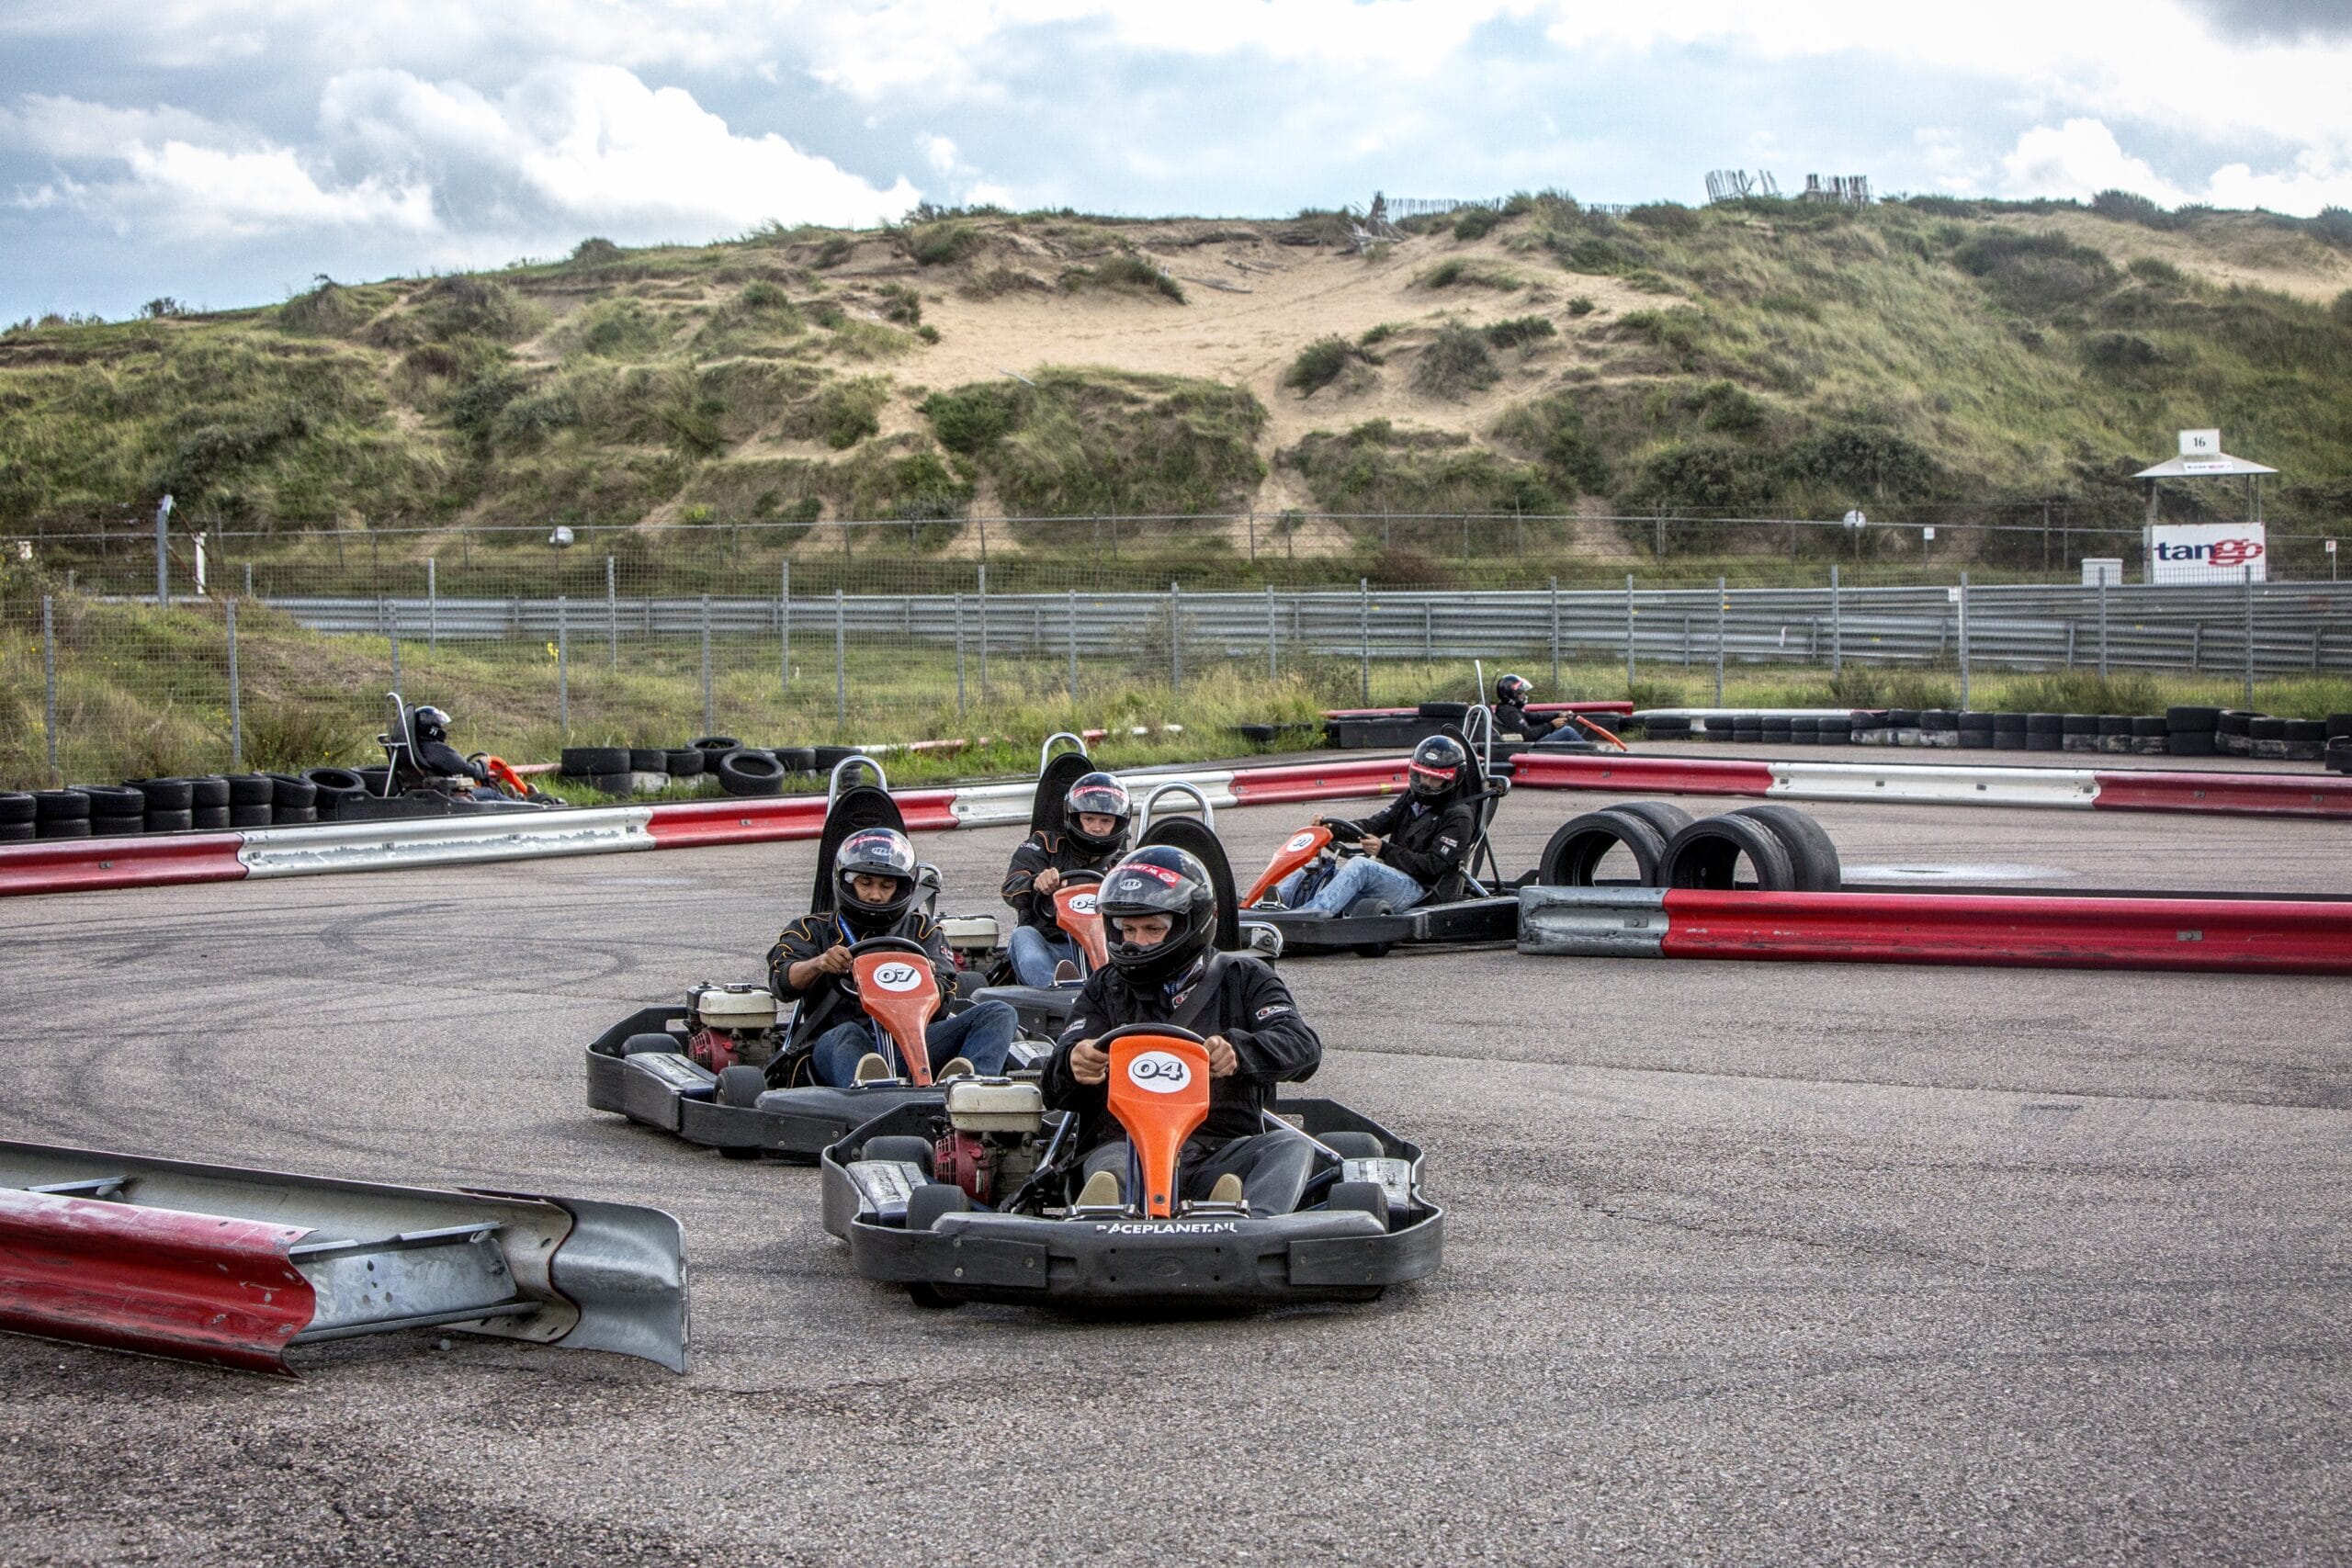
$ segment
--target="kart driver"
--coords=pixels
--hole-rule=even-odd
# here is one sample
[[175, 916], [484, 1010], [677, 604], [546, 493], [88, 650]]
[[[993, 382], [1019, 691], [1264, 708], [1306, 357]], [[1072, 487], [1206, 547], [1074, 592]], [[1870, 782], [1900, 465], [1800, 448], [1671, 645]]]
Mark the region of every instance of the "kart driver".
[[1315, 1145], [1288, 1128], [1268, 1131], [1263, 1113], [1279, 1082], [1306, 1080], [1320, 1063], [1321, 1043], [1272, 969], [1254, 956], [1213, 950], [1218, 911], [1209, 872], [1196, 857], [1170, 845], [1141, 848], [1114, 866], [1102, 885], [1099, 905], [1111, 932], [1110, 966], [1088, 978], [1041, 1084], [1047, 1107], [1077, 1111], [1086, 1179], [1079, 1203], [1103, 1207], [1122, 1201], [1129, 1146], [1106, 1105], [1110, 1056], [1097, 1037], [1122, 1025], [1157, 1023], [1183, 1028], [1205, 1039], [1211, 1080], [1208, 1115], [1180, 1153], [1179, 1190], [1186, 1198], [1223, 1202], [1246, 1200], [1255, 1213], [1284, 1213], [1295, 1209], [1313, 1164]]
[[[944, 998], [954, 994], [954, 967], [943, 930], [917, 903], [917, 863], [908, 837], [893, 828], [871, 828], [848, 835], [835, 852], [835, 909], [806, 916], [784, 930], [769, 954], [771, 987], [779, 1000], [797, 1002], [787, 1046], [769, 1070], [771, 1084], [802, 1082], [807, 1072], [833, 1088], [896, 1075], [878, 1049], [880, 1038], [850, 986], [853, 943], [873, 937], [894, 936], [912, 940], [925, 948]], [[1001, 1072], [1019, 1024], [1012, 1006], [991, 998], [934, 1018], [924, 1032], [928, 1057], [934, 1078], [969, 1070], [989, 1077]]]
[[1013, 852], [1001, 896], [1015, 910], [1019, 920], [1008, 942], [1008, 956], [1019, 985], [1042, 988], [1055, 984], [1058, 965], [1077, 960], [1077, 942], [1058, 927], [1053, 896], [1069, 871], [1102, 872], [1125, 851], [1133, 808], [1129, 792], [1114, 775], [1095, 771], [1076, 779], [1066, 795], [1063, 831], [1037, 830]]
[[1514, 734], [1531, 741], [1540, 740], [1564, 729], [1572, 737], [1577, 733], [1576, 722], [1567, 712], [1552, 716], [1539, 716], [1529, 713], [1526, 705], [1534, 692], [1532, 682], [1518, 674], [1505, 673], [1497, 679], [1492, 716], [1498, 733]]
[[492, 795], [502, 794], [483, 764], [481, 752], [469, 758], [458, 753], [448, 740], [450, 716], [437, 706], [427, 705], [410, 709], [413, 739], [413, 753], [418, 769], [425, 777], [467, 780], [478, 793]]
[[[1408, 763], [1409, 794], [1360, 823], [1359, 856], [1341, 860], [1332, 872], [1321, 859], [1283, 879], [1274, 891], [1282, 908], [1307, 913], [1340, 914], [1365, 894], [1384, 897], [1399, 912], [1431, 899], [1457, 897], [1464, 865], [1476, 841], [1478, 805], [1463, 795], [1470, 758], [1461, 743], [1449, 735], [1437, 735], [1419, 741]], [[1326, 826], [1333, 819], [1318, 816], [1315, 823]]]

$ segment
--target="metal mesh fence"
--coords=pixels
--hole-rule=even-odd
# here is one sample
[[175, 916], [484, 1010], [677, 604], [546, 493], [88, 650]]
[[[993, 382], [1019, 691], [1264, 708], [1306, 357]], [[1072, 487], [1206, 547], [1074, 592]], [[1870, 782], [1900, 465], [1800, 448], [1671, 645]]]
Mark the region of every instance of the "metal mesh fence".
[[[944, 524], [780, 525], [578, 531], [561, 545], [538, 529], [206, 536], [200, 593], [193, 537], [175, 535], [166, 566], [173, 604], [157, 611], [153, 532], [42, 536], [0, 574], [0, 785], [371, 760], [387, 689], [453, 710], [463, 744], [541, 759], [567, 741], [676, 746], [714, 732], [763, 746], [1018, 730], [1208, 708], [1238, 717], [1275, 691], [1326, 705], [1381, 705], [1465, 692], [1470, 661], [1516, 669], [1564, 695], [1644, 695], [1668, 682], [1703, 700], [1729, 671], [2171, 671], [2237, 680], [2352, 671], [2352, 594], [2327, 579], [2174, 586], [2023, 581], [1976, 558], [1847, 560], [1750, 553], [1698, 583], [1633, 556], [1555, 574], [1552, 534], [1610, 520], [1350, 518], [1095, 519]], [[1372, 569], [1401, 570], [1445, 539], [1459, 551], [1413, 586], [1382, 586]]]

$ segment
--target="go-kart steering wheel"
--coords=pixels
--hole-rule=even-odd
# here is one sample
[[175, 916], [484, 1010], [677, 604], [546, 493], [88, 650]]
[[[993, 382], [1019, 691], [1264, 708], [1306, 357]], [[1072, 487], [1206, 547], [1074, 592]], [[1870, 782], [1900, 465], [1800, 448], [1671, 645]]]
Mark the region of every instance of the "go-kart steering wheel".
[[1205, 1038], [1183, 1028], [1163, 1023], [1140, 1023], [1123, 1026], [1108, 1031], [1095, 1038], [1094, 1043], [1100, 1048], [1106, 1048], [1113, 1042], [1121, 1038], [1136, 1035], [1152, 1035], [1173, 1038], [1193, 1043], [1205, 1045]]
[[[931, 955], [922, 943], [907, 938], [887, 935], [863, 939], [852, 944], [849, 951], [853, 958], [881, 953], [904, 953], [919, 958], [928, 964]], [[854, 995], [858, 994], [854, 969], [836, 977], [846, 991]]]

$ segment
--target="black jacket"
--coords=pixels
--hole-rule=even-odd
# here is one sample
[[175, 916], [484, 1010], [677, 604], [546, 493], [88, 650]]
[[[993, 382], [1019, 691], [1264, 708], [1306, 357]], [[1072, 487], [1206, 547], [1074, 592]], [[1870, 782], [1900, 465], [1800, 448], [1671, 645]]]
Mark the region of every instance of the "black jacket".
[[1057, 939], [1065, 937], [1056, 919], [1053, 898], [1037, 895], [1034, 886], [1038, 872], [1050, 868], [1064, 874], [1073, 871], [1103, 872], [1124, 853], [1124, 844], [1099, 854], [1091, 854], [1068, 835], [1039, 830], [1031, 834], [1014, 852], [1001, 890], [1003, 898], [1016, 911], [1018, 925], [1036, 928], [1046, 936]]
[[1437, 807], [1423, 807], [1408, 795], [1359, 823], [1363, 831], [1383, 840], [1377, 859], [1405, 873], [1429, 890], [1430, 901], [1442, 902], [1461, 896], [1463, 873], [1476, 841], [1479, 807], [1457, 798]]
[[1272, 1100], [1278, 1082], [1306, 1080], [1317, 1070], [1322, 1048], [1318, 1036], [1299, 1013], [1284, 984], [1269, 965], [1247, 954], [1210, 953], [1191, 986], [1171, 998], [1157, 986], [1140, 992], [1114, 969], [1100, 970], [1087, 980], [1041, 1082], [1047, 1107], [1080, 1113], [1080, 1144], [1081, 1150], [1124, 1135], [1107, 1110], [1107, 1085], [1080, 1085], [1069, 1072], [1069, 1055], [1077, 1043], [1128, 1024], [1171, 1023], [1204, 1037], [1222, 1033], [1233, 1043], [1240, 1065], [1235, 1076], [1211, 1079], [1209, 1115], [1193, 1137], [1212, 1145], [1263, 1131], [1262, 1111]]
[[1527, 739], [1533, 740], [1553, 733], [1555, 728], [1553, 715], [1532, 715], [1523, 704], [1497, 704], [1490, 709], [1497, 732], [1514, 734]]
[[428, 777], [468, 778], [478, 784], [487, 784], [492, 781], [485, 766], [468, 760], [445, 740], [422, 740], [415, 747], [416, 760], [421, 772]]
[[[838, 1023], [865, 1017], [863, 1006], [844, 983], [846, 976], [822, 975], [807, 992], [796, 990], [788, 984], [791, 965], [820, 955], [836, 943], [855, 941], [832, 913], [811, 913], [786, 927], [768, 954], [771, 988], [779, 1001], [797, 1003], [788, 1035], [787, 1054], [805, 1053], [818, 1034]], [[888, 934], [918, 942], [927, 951], [944, 998], [955, 995], [955, 968], [942, 927], [919, 907], [910, 910]], [[772, 1079], [781, 1080], [782, 1074], [771, 1073]]]

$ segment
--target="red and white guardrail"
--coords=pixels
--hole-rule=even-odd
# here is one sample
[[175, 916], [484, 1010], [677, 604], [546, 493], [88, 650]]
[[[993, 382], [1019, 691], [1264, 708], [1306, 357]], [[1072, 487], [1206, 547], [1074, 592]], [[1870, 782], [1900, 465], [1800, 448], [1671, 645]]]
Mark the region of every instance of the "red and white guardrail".
[[1815, 802], [1894, 801], [1906, 803], [2352, 818], [2352, 778], [2286, 773], [2247, 773], [1919, 764], [1880, 764], [1722, 759], [1661, 754], [1550, 754], [1533, 748], [1513, 760], [1515, 787], [1645, 794], [1747, 796]]
[[[0, 846], [0, 897], [187, 883], [272, 878], [384, 869], [815, 839], [822, 832], [827, 799], [814, 795], [698, 801], [250, 829], [236, 832], [76, 840]], [[1127, 773], [1125, 778], [1141, 798], [1165, 784], [1189, 784], [1217, 807], [1390, 794], [1404, 784], [1403, 759], [1381, 758], [1279, 764], [1262, 768]], [[920, 833], [1023, 823], [1029, 818], [1035, 785], [1024, 782], [893, 793], [910, 830]]]
[[1777, 893], [1681, 889], [1529, 887], [1521, 891], [1520, 952], [1557, 955], [1684, 958], [2352, 975], [2352, 901], [2168, 897], [1939, 894], [1915, 892]]

